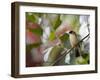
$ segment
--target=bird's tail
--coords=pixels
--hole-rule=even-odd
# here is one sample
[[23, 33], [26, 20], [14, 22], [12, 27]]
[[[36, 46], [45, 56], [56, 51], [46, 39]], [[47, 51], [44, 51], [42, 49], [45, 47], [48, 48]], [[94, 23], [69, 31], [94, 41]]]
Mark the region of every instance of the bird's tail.
[[75, 47], [75, 56], [77, 57], [81, 56], [81, 49], [80, 51], [79, 47]]

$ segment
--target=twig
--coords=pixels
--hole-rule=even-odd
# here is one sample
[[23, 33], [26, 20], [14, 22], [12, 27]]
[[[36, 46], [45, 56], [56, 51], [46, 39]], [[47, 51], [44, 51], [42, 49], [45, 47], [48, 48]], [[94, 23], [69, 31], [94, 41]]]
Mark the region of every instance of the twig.
[[[69, 49], [64, 49], [66, 50], [61, 53], [62, 55], [52, 63], [51, 62], [50, 66], [54, 65], [65, 56], [75, 48], [76, 47], [72, 47], [72, 48], [68, 50]], [[91, 34], [88, 34], [88, 35], [83, 38], [83, 39], [78, 42], [76, 46], [80, 44], [83, 40], [89, 36]]]

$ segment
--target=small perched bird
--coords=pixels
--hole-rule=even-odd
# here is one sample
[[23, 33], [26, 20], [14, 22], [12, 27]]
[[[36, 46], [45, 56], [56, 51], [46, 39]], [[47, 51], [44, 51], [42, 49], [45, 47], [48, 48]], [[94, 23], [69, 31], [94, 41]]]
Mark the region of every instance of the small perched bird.
[[73, 31], [72, 30], [67, 32], [69, 34], [69, 38], [71, 46], [75, 48], [74, 49], [76, 57], [82, 56], [81, 55], [81, 51], [80, 44], [77, 43], [79, 42], [77, 34]]

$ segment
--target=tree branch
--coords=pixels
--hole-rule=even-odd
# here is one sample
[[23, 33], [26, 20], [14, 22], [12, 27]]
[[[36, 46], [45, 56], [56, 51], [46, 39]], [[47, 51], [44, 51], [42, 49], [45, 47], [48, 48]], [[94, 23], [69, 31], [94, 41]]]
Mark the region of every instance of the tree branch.
[[[68, 54], [70, 53], [68, 52], [70, 52], [76, 47], [72, 47], [72, 48], [68, 50], [69, 49], [66, 49], [61, 53], [62, 55], [52, 63], [49, 65], [52, 66], [54, 65], [65, 56]], [[88, 37], [89, 37], [90, 34], [88, 34], [88, 35], [83, 38], [83, 39], [78, 42], [76, 46], [79, 45], [82, 41]]]

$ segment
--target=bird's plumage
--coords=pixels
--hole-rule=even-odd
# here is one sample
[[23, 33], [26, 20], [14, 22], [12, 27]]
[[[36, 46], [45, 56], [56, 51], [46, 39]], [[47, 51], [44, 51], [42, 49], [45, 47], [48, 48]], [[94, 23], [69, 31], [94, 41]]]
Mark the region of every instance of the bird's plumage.
[[77, 35], [74, 31], [70, 31], [68, 32], [69, 34], [69, 38], [71, 46], [74, 47], [74, 50], [76, 57], [81, 56], [80, 44], [78, 44], [79, 40]]
[[69, 34], [70, 43], [72, 47], [75, 47], [77, 45], [78, 41], [78, 39], [76, 33], [74, 31], [70, 31]]

